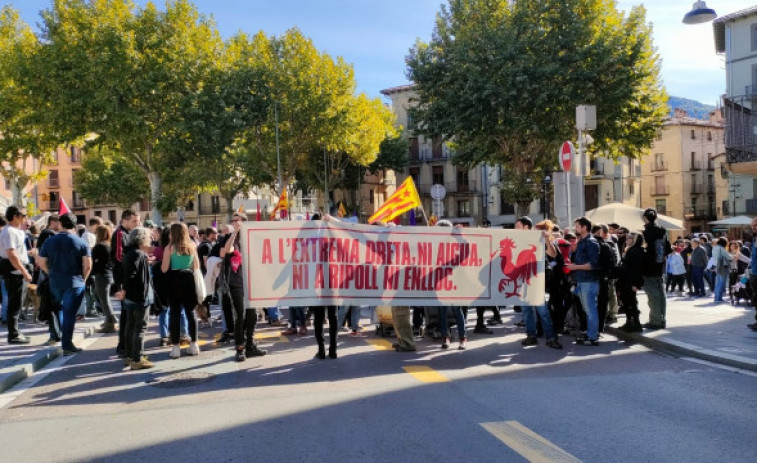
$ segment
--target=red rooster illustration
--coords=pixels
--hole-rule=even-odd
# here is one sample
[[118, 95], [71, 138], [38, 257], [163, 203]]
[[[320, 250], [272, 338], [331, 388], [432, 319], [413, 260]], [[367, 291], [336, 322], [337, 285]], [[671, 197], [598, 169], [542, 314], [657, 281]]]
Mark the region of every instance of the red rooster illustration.
[[505, 292], [505, 297], [509, 297], [514, 296], [521, 297], [520, 290], [520, 286], [530, 284], [530, 279], [537, 276], [538, 271], [537, 267], [536, 250], [536, 246], [532, 245], [527, 249], [522, 251], [517, 255], [517, 259], [513, 263], [513, 250], [515, 246], [514, 242], [508, 237], [500, 241], [500, 246], [498, 251], [492, 254], [491, 258], [499, 254], [502, 272], [505, 277], [499, 282], [499, 291], [504, 293], [509, 283], [512, 284], [512, 292]]

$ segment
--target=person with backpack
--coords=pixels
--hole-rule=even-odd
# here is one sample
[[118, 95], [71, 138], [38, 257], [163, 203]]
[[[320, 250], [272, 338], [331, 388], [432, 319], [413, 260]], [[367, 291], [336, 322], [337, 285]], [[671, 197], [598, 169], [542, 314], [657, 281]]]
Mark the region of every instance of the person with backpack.
[[642, 264], [643, 286], [648, 298], [649, 310], [649, 322], [642, 326], [646, 329], [651, 330], [664, 329], [666, 325], [666, 296], [662, 277], [666, 264], [666, 257], [673, 251], [665, 228], [657, 224], [657, 211], [653, 208], [648, 208], [641, 214], [645, 224], [643, 233], [643, 237], [646, 244], [644, 259]]

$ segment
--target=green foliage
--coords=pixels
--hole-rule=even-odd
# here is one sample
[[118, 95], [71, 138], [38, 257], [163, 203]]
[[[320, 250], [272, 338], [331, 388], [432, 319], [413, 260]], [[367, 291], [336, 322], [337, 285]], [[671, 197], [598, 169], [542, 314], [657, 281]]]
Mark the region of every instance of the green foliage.
[[46, 125], [26, 86], [24, 77], [30, 70], [28, 65], [38, 48], [37, 40], [29, 27], [21, 21], [17, 12], [7, 5], [0, 10], [0, 159], [2, 176], [11, 183], [14, 194], [13, 203], [23, 202], [20, 192], [29, 182], [35, 182], [44, 176], [44, 172], [32, 169], [33, 160], [37, 161], [37, 166], [50, 161], [52, 152], [57, 145], [57, 141], [48, 125]]
[[118, 151], [106, 148], [93, 149], [83, 155], [81, 161], [82, 168], [74, 171], [74, 188], [85, 200], [98, 204], [116, 204], [123, 208], [127, 208], [149, 195], [149, 183], [144, 172]]
[[546, 169], [556, 169], [556, 152], [561, 142], [575, 136], [575, 107], [580, 104], [596, 104], [598, 123], [591, 151], [610, 157], [644, 155], [661, 129], [666, 112], [666, 95], [659, 81], [659, 58], [652, 45], [650, 27], [646, 24], [644, 7], [634, 7], [626, 18], [616, 10], [614, 0], [451, 0], [449, 9], [443, 7], [437, 18], [433, 39], [428, 43], [417, 42], [407, 60], [409, 77], [415, 84], [418, 105], [410, 112], [420, 132], [455, 139], [456, 162], [469, 166], [484, 162], [503, 165], [512, 175], [513, 189], [504, 193], [507, 199], [520, 202], [534, 198], [523, 197], [526, 177], [538, 182]]
[[387, 136], [381, 143], [379, 149], [379, 153], [375, 161], [368, 166], [368, 170], [373, 173], [383, 170], [403, 171], [407, 167], [409, 160], [409, 152], [410, 146], [407, 138], [404, 133], [394, 136]]

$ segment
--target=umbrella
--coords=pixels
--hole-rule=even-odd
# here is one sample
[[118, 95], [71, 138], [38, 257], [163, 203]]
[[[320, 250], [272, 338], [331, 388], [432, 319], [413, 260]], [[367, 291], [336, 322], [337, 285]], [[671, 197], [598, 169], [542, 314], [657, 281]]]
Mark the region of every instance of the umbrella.
[[753, 218], [745, 215], [739, 215], [739, 216], [723, 219], [716, 221], [709, 222], [709, 224], [716, 225], [720, 225], [732, 227], [746, 226], [750, 226]]
[[[614, 202], [586, 212], [585, 216], [593, 222], [609, 224], [610, 223], [616, 223], [629, 229], [640, 230], [644, 228], [644, 222], [642, 217], [643, 209], [621, 203]], [[682, 221], [668, 216], [658, 214], [657, 224], [669, 230], [678, 229], [684, 229]]]

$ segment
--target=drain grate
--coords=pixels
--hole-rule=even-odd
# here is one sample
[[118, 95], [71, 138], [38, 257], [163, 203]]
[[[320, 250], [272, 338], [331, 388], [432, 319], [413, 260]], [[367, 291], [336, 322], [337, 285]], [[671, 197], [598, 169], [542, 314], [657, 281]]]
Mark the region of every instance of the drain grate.
[[209, 382], [215, 378], [215, 375], [207, 372], [182, 372], [151, 380], [147, 382], [150, 386], [169, 389], [190, 387]]

